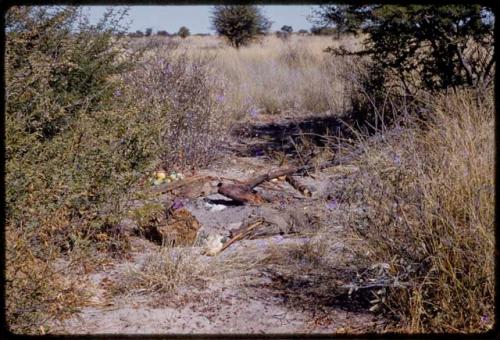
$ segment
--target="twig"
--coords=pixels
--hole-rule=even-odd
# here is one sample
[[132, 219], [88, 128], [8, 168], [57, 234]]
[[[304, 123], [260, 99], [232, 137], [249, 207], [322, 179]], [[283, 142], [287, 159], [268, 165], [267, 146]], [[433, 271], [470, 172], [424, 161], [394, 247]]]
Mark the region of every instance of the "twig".
[[249, 235], [251, 231], [260, 225], [264, 222], [264, 218], [260, 218], [252, 222], [240, 232], [227, 242], [225, 244], [220, 250], [217, 254], [221, 253], [223, 251], [229, 247], [231, 245], [239, 240], [240, 240], [244, 238]]

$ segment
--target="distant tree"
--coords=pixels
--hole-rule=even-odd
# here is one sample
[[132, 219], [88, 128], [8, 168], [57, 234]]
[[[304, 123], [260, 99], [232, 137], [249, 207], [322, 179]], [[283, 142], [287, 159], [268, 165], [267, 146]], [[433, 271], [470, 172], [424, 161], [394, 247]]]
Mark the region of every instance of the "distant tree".
[[169, 36], [169, 33], [168, 32], [164, 30], [159, 30], [161, 31], [157, 31], [157, 35], [160, 36]]
[[331, 27], [324, 27], [314, 26], [312, 27], [311, 28], [311, 33], [314, 35], [332, 35], [337, 33], [336, 29]]
[[299, 35], [307, 35], [308, 33], [309, 32], [305, 29], [300, 29], [298, 32]]
[[286, 40], [289, 38], [293, 31], [293, 28], [290, 26], [285, 25], [283, 26], [282, 26], [281, 30], [276, 32], [277, 37], [281, 39]]
[[316, 25], [312, 26], [310, 30], [311, 34], [315, 35], [319, 35], [321, 32], [321, 27], [315, 26]]
[[181, 28], [180, 26], [178, 33], [177, 31], [177, 35], [184, 39], [190, 35], [190, 31], [187, 27], [183, 26]]
[[140, 30], [138, 30], [136, 31], [134, 36], [137, 37], [143, 37], [144, 35], [144, 33]]
[[145, 31], [145, 36], [148, 37], [152, 35], [152, 30], [153, 32], [152, 28], [147, 28]]
[[260, 8], [254, 5], [249, 6], [235, 5], [221, 5], [219, 6], [214, 6], [211, 17], [212, 27], [219, 35], [227, 38], [230, 43], [233, 47], [237, 48], [248, 43], [254, 39], [259, 35], [263, 35], [268, 33], [272, 23], [269, 19], [264, 16]]

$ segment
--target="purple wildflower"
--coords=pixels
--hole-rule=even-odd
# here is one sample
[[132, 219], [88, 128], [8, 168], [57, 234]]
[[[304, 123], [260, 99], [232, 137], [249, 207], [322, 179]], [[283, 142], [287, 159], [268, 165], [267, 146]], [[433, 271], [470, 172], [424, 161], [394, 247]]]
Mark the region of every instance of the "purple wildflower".
[[401, 163], [401, 157], [398, 155], [397, 154], [394, 158], [394, 160], [395, 164], [400, 165]]
[[218, 95], [216, 98], [216, 101], [220, 103], [222, 103], [224, 101], [225, 97], [225, 96], [221, 94], [222, 95]]
[[114, 93], [115, 98], [116, 97], [120, 97], [122, 93], [121, 92], [120, 90], [116, 90]]
[[258, 113], [258, 111], [254, 108], [253, 107], [249, 110], [249, 114], [253, 117], [251, 118], [256, 118]]
[[333, 199], [326, 203], [326, 207], [331, 210], [336, 209], [337, 209], [339, 205], [336, 199]]
[[172, 207], [175, 211], [176, 210], [183, 208], [184, 206], [181, 200], [177, 198], [174, 201], [174, 203]]

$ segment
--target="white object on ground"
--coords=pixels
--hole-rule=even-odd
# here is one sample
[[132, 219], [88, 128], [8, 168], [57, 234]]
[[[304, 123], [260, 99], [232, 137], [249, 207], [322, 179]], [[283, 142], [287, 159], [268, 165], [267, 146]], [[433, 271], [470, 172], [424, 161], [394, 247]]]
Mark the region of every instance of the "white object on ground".
[[202, 254], [209, 256], [213, 256], [215, 255], [222, 249], [223, 245], [222, 241], [223, 237], [222, 235], [216, 234], [213, 234], [209, 235], [205, 244], [202, 251]]
[[205, 202], [205, 207], [206, 207], [212, 212], [221, 211], [227, 208], [225, 205], [219, 204], [212, 204], [207, 202], [206, 204]]

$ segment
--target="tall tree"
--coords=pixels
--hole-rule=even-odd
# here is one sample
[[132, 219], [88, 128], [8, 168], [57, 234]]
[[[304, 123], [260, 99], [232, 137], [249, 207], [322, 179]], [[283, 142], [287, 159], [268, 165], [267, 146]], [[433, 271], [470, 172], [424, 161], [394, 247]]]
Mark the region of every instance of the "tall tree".
[[181, 26], [177, 34], [183, 39], [184, 39], [190, 35], [190, 31], [187, 27], [183, 26]]
[[266, 34], [270, 29], [272, 22], [264, 16], [260, 8], [256, 6], [226, 5], [220, 5], [213, 8], [211, 17], [212, 27], [219, 35], [227, 38], [230, 43], [233, 47], [237, 48], [248, 43], [254, 39], [259, 35]]

